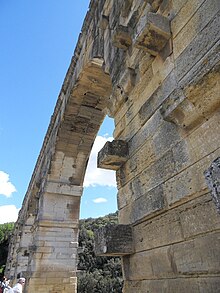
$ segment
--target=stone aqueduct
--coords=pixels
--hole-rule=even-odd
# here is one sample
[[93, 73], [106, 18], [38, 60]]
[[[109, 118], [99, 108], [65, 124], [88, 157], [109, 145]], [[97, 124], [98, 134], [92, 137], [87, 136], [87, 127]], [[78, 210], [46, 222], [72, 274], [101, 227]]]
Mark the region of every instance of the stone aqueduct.
[[99, 154], [98, 163], [100, 167], [116, 170], [118, 193], [119, 225], [113, 228], [108, 227], [97, 236], [97, 253], [107, 255], [122, 255], [124, 282], [123, 292], [129, 293], [188, 292], [220, 292], [220, 218], [219, 214], [220, 206], [220, 68], [220, 0], [92, 0], [74, 54], [57, 101], [53, 115], [22, 206], [11, 243], [6, 272], [15, 279], [19, 275], [26, 276], [28, 281], [25, 291], [37, 293], [76, 292], [76, 283], [79, 209], [85, 171], [92, 146], [100, 126], [106, 114], [115, 119], [114, 142], [106, 144]]

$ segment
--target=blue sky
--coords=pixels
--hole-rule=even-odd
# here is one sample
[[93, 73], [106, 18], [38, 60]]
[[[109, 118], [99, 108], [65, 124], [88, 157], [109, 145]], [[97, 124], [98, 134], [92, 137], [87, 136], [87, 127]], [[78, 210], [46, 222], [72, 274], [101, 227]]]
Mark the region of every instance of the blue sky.
[[[0, 51], [0, 172], [0, 223], [16, 220], [17, 213], [20, 208], [30, 180], [57, 98], [70, 62], [87, 9], [89, 5], [89, 0], [40, 0], [36, 1], [26, 0], [0, 0], [0, 36], [1, 40]], [[85, 181], [85, 187], [81, 207], [81, 218], [97, 217], [117, 210], [116, 198], [115, 175], [113, 171], [97, 170], [95, 166], [97, 152], [107, 140], [112, 138], [113, 124], [112, 119], [105, 119], [94, 145]]]

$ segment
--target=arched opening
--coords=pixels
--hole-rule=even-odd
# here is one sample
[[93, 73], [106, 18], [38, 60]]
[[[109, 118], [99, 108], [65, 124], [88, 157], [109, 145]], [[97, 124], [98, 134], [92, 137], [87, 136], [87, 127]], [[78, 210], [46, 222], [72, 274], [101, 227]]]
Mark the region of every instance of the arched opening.
[[89, 218], [90, 217], [95, 218], [106, 215], [110, 213], [116, 212], [117, 208], [117, 201], [116, 194], [117, 196], [116, 178], [115, 171], [101, 169], [97, 167], [97, 157], [98, 153], [102, 148], [107, 141], [112, 141], [113, 139], [114, 123], [113, 119], [106, 116], [95, 139], [90, 155], [87, 167], [83, 186], [84, 188], [83, 195], [81, 199], [80, 216], [81, 219]]
[[77, 269], [77, 293], [83, 293], [88, 291], [95, 292], [108, 292], [112, 291], [117, 292], [122, 292], [123, 281], [122, 272], [121, 258], [117, 256], [97, 256], [95, 253], [95, 237], [98, 229], [107, 225], [114, 225], [118, 224], [118, 217], [116, 176], [115, 171], [111, 170], [101, 169], [97, 167], [98, 152], [102, 149], [106, 142], [113, 140], [114, 120], [106, 116], [95, 139], [90, 155], [86, 171], [84, 182], [84, 188], [83, 195], [81, 199], [78, 244], [79, 242]]

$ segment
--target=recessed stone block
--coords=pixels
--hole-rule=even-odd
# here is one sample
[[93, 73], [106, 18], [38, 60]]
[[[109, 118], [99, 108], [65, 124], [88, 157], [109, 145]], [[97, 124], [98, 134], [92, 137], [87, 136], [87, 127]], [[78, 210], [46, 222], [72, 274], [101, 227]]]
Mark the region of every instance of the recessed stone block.
[[145, 50], [152, 55], [156, 56], [165, 46], [171, 36], [170, 27], [170, 23], [169, 19], [161, 15], [155, 13], [149, 12], [148, 12], [141, 17], [137, 26], [137, 29], [135, 37], [135, 46], [138, 48]]
[[108, 27], [109, 21], [109, 20], [108, 16], [104, 15], [101, 15], [100, 20], [99, 27], [104, 30]]
[[207, 184], [210, 190], [211, 190], [212, 198], [216, 206], [218, 212], [220, 213], [220, 157], [219, 157], [215, 160], [214, 160], [210, 167], [206, 170], [204, 174], [206, 179]]
[[96, 255], [105, 256], [119, 256], [128, 255], [133, 253], [132, 229], [130, 225], [107, 225], [107, 226], [100, 228], [95, 234], [95, 253]]
[[128, 147], [127, 142], [126, 142], [122, 140], [115, 140], [111, 142], [106, 142], [106, 143], [102, 149], [98, 154], [98, 163], [97, 161], [98, 168], [109, 169], [114, 170], [118, 170], [121, 166], [123, 164], [126, 162], [128, 154]]
[[131, 68], [127, 68], [124, 72], [120, 80], [119, 84], [125, 94], [128, 95], [134, 87], [135, 86], [136, 78], [136, 74], [135, 70]]

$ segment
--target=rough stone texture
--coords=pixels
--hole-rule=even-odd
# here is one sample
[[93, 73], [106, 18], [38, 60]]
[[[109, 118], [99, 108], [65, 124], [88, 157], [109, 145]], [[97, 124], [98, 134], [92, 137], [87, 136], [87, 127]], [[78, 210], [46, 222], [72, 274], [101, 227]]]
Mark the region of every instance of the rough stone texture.
[[137, 25], [136, 29], [135, 42], [135, 46], [138, 48], [145, 50], [151, 54], [156, 56], [165, 46], [167, 42], [171, 36], [170, 27], [170, 23], [168, 19], [162, 15], [150, 12], [145, 13], [147, 14], [142, 15]]
[[98, 229], [96, 233], [95, 240], [95, 252], [97, 255], [104, 256], [120, 256], [132, 254], [134, 252], [133, 247], [132, 227], [125, 225], [108, 225], [106, 226]]
[[212, 197], [218, 211], [220, 214], [220, 157], [215, 160], [214, 160], [209, 168], [205, 173], [205, 177], [208, 185], [212, 193]]
[[128, 27], [125, 27], [121, 25], [117, 27], [115, 32], [114, 33], [113, 38], [113, 42], [112, 40], [114, 46], [118, 48], [120, 48], [126, 50], [131, 45], [132, 41], [130, 36]]
[[[173, 278], [157, 280], [152, 280], [130, 281], [126, 281], [124, 287], [124, 291], [128, 293], [132, 293], [136, 292], [140, 293], [144, 293], [148, 292], [153, 293], [163, 292], [176, 293], [186, 293], [184, 292], [193, 293], [208, 293], [219, 292], [220, 281], [219, 277], [207, 278], [202, 276], [199, 278], [194, 278], [190, 276], [184, 279], [182, 278]], [[147, 287], [147, 292], [146, 290]]]
[[[15, 280], [17, 275], [27, 276], [26, 293], [76, 292], [79, 211], [85, 171], [95, 137], [106, 114], [115, 119], [114, 141], [123, 141], [123, 152], [108, 151], [108, 160], [116, 171], [118, 193], [119, 225], [128, 225], [133, 231], [132, 253], [122, 257], [125, 282], [123, 292], [128, 293], [188, 292], [196, 293], [219, 292], [220, 283], [219, 242], [220, 220], [218, 211], [219, 175], [218, 167], [220, 132], [220, 0], [114, 0], [92, 0], [68, 70], [23, 203], [10, 245], [6, 274]], [[113, 239], [119, 239], [121, 233], [115, 232]], [[111, 252], [115, 253], [117, 246], [111, 246]], [[126, 244], [123, 239], [116, 243]], [[110, 235], [105, 234], [104, 240]], [[211, 194], [216, 200], [212, 201]]]
[[128, 146], [126, 142], [121, 140], [115, 140], [111, 142], [106, 142], [106, 143], [102, 149], [98, 154], [98, 162], [97, 164], [99, 168], [115, 170], [117, 170], [126, 162], [128, 154]]

